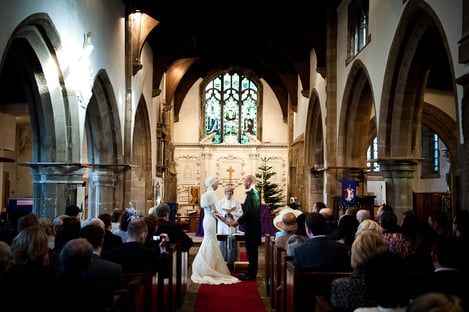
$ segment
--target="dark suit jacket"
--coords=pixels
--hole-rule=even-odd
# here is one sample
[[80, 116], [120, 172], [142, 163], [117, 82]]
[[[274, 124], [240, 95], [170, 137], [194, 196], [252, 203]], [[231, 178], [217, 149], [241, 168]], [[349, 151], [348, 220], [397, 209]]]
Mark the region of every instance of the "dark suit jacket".
[[467, 275], [463, 271], [457, 270], [442, 270], [432, 273], [432, 277], [429, 291], [434, 292], [439, 292], [447, 294], [453, 294], [459, 296], [463, 300], [465, 308], [469, 308], [469, 297], [467, 287]]
[[254, 187], [250, 191], [246, 192], [246, 198], [244, 203], [242, 207], [243, 211], [243, 215], [237, 220], [238, 223], [244, 226], [245, 236], [246, 241], [255, 241], [259, 245], [262, 243], [261, 238], [261, 234], [260, 209], [260, 198], [259, 193]]
[[122, 269], [124, 273], [142, 272], [151, 271], [160, 272], [164, 274], [169, 272], [169, 264], [168, 264], [164, 254], [159, 254], [155, 248], [148, 248], [137, 242], [125, 242], [119, 247], [102, 253], [102, 258], [122, 265]]
[[104, 241], [102, 250], [103, 252], [108, 250], [113, 249], [120, 246], [123, 242], [121, 237], [112, 233], [111, 231], [107, 230], [106, 229], [104, 237]]
[[168, 234], [169, 238], [169, 243], [174, 244], [178, 242], [182, 242], [182, 250], [187, 251], [194, 245], [193, 240], [185, 233], [180, 224], [174, 222], [170, 222], [163, 219], [158, 220], [158, 228], [154, 235], [159, 235], [162, 233]]
[[[48, 311], [51, 312], [61, 312], [65, 311], [70, 312], [80, 312], [84, 311], [95, 312], [99, 312], [108, 311], [113, 302], [114, 296], [112, 290], [99, 284], [96, 284], [84, 278], [83, 274], [80, 272], [62, 272], [57, 277], [54, 285], [55, 289], [53, 291], [54, 299], [50, 304]], [[30, 300], [29, 298], [25, 300]]]
[[103, 259], [97, 254], [93, 254], [92, 262], [91, 263], [84, 275], [85, 279], [95, 283], [100, 284], [109, 288], [113, 290], [121, 288], [121, 281], [122, 267], [120, 264], [116, 263]]
[[330, 240], [325, 237], [316, 237], [298, 246], [295, 250], [293, 259], [295, 265], [305, 270], [318, 271], [351, 271], [350, 260], [347, 247], [343, 244]]

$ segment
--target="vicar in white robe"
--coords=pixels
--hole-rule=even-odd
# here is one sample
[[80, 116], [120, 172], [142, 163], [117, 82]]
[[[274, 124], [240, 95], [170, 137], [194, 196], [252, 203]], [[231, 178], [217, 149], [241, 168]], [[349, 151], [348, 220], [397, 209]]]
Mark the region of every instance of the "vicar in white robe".
[[[238, 227], [232, 227], [226, 224], [218, 218], [217, 229], [217, 234], [227, 235], [227, 241], [219, 241], [220, 248], [225, 259], [229, 267], [233, 266], [235, 261], [239, 261], [239, 242], [233, 236], [237, 234], [243, 234], [238, 232]], [[232, 197], [235, 189], [229, 186], [224, 189], [225, 197], [217, 202], [216, 206], [217, 212], [223, 216], [229, 221], [237, 220], [243, 213], [240, 202]]]

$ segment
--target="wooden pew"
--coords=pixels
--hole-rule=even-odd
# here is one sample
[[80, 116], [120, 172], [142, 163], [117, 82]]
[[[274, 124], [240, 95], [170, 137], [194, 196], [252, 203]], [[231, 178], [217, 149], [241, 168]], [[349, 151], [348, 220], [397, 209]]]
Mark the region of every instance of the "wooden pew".
[[137, 276], [129, 282], [128, 287], [129, 293], [128, 300], [129, 306], [131, 311], [144, 311], [145, 301], [145, 292], [146, 294], [145, 288], [148, 287], [146, 280], [145, 274]]
[[158, 275], [158, 283], [157, 281], [158, 289], [158, 300], [157, 311], [162, 312], [176, 312], [176, 295], [177, 273], [177, 251], [176, 244], [172, 244], [166, 247], [166, 251], [168, 252], [169, 262], [169, 273], [167, 277], [166, 277], [161, 274]]
[[264, 273], [264, 283], [266, 290], [266, 295], [269, 296], [271, 295], [270, 290], [271, 290], [270, 286], [271, 282], [271, 264], [272, 266], [271, 257], [271, 253], [273, 252], [271, 247], [271, 235], [267, 232], [264, 237], [265, 238], [264, 243], [264, 251], [265, 258]]
[[274, 273], [274, 266], [275, 268], [274, 261], [275, 256], [274, 254], [274, 250], [275, 242], [274, 237], [271, 237], [270, 244], [270, 285], [271, 307], [273, 309], [275, 308], [275, 304], [274, 298], [275, 294], [274, 283], [275, 274]]
[[188, 280], [188, 257], [189, 251], [182, 251], [182, 244], [178, 243], [176, 247], [177, 264], [176, 275], [177, 273], [176, 284], [176, 307], [177, 309], [181, 308], [184, 300], [185, 294], [187, 290]]
[[304, 271], [295, 266], [292, 259], [287, 259], [286, 262], [286, 294], [285, 292], [286, 302], [285, 306], [287, 312], [304, 312], [313, 311], [317, 312], [322, 311], [333, 311], [332, 307], [330, 304], [330, 294], [332, 281], [337, 278], [348, 276], [352, 273], [350, 272], [318, 272]]
[[145, 273], [123, 273], [122, 278], [122, 288], [114, 291], [115, 301], [112, 307], [112, 311], [140, 312], [144, 311], [148, 312], [152, 311], [152, 301], [157, 299], [153, 297], [151, 292], [154, 273], [150, 272]]
[[272, 308], [279, 312], [283, 312], [282, 305], [283, 307], [282, 297], [282, 293], [284, 290], [284, 278], [285, 274], [284, 259], [286, 255], [286, 251], [284, 248], [274, 245], [274, 254], [273, 267], [274, 265], [273, 279]]
[[[184, 257], [181, 249], [178, 256], [178, 249], [176, 244], [172, 244], [167, 247], [169, 266], [169, 273], [166, 277], [165, 275], [151, 272], [145, 273], [124, 273], [122, 277], [122, 289], [114, 291], [115, 297], [115, 301], [112, 307], [113, 311], [125, 311], [152, 312], [156, 311], [169, 312], [175, 312], [177, 309], [177, 298], [179, 294], [180, 304], [182, 306], [183, 294], [187, 288], [187, 275], [188, 255], [186, 251]], [[139, 309], [135, 310], [136, 306], [140, 306], [140, 292], [143, 292], [143, 303]], [[141, 286], [140, 280], [143, 278], [143, 289], [137, 288], [136, 285]], [[121, 304], [124, 308], [120, 309]]]

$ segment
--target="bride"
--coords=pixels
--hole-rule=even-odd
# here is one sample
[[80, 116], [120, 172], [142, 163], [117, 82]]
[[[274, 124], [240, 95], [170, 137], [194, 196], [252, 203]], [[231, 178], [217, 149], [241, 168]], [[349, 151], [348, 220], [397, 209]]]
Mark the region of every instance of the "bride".
[[218, 244], [216, 230], [216, 209], [215, 205], [217, 201], [216, 190], [218, 187], [218, 181], [216, 177], [207, 177], [205, 184], [207, 191], [201, 197], [201, 206], [204, 210], [204, 217], [203, 222], [204, 236], [201, 244], [192, 264], [192, 272], [191, 279], [194, 283], [220, 285], [221, 284], [231, 284], [239, 282], [240, 280], [231, 275]]

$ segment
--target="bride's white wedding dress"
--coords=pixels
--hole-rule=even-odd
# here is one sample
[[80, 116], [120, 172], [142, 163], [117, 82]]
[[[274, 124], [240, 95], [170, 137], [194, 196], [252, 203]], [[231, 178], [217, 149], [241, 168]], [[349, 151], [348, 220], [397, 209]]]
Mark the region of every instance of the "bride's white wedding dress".
[[204, 217], [203, 222], [204, 236], [201, 244], [192, 264], [192, 272], [191, 279], [194, 283], [218, 285], [221, 284], [231, 284], [241, 282], [236, 277], [232, 276], [225, 261], [217, 241], [216, 227], [217, 219], [212, 213], [212, 211], [216, 211], [215, 204], [217, 202], [216, 191], [210, 189], [201, 196], [201, 206], [204, 210]]

